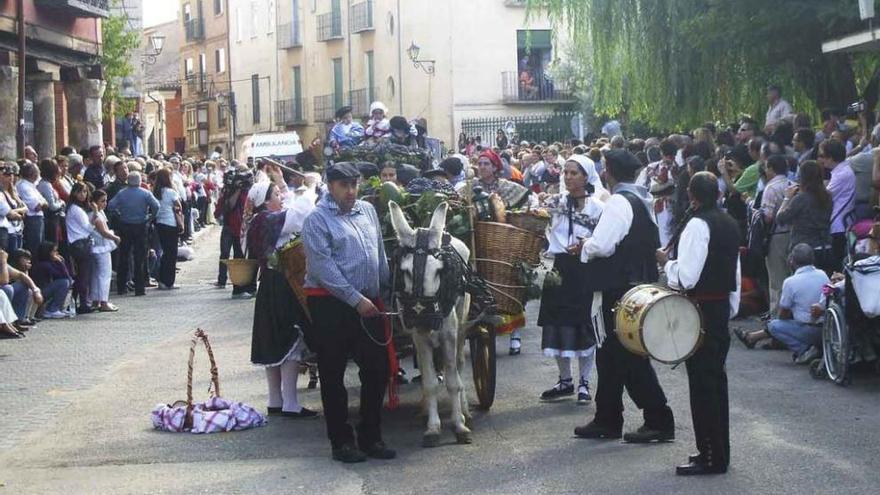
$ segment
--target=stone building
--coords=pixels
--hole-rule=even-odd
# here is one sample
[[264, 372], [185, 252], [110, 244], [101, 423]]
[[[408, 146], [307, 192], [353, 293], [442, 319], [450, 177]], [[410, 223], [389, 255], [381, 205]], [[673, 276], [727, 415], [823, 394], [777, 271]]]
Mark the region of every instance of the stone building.
[[[455, 139], [465, 119], [490, 118], [503, 122], [508, 118], [549, 113], [571, 107], [574, 99], [561, 82], [554, 82], [550, 76], [552, 62], [564, 56], [565, 32], [551, 33], [550, 21], [535, 13], [527, 23], [523, 0], [284, 0], [271, 9], [277, 12], [276, 40], [278, 52], [278, 85], [273, 78], [272, 94], [275, 126], [297, 130], [304, 142], [323, 135], [338, 106], [351, 105], [358, 119], [367, 117], [371, 101], [381, 100], [393, 115], [427, 119], [429, 133], [450, 144]], [[233, 12], [232, 25], [242, 16], [241, 26], [247, 24], [248, 9]], [[246, 32], [231, 34], [232, 44], [248, 42]], [[232, 58], [233, 71], [240, 64], [248, 65], [251, 59]]]
[[184, 39], [184, 29], [180, 19], [145, 28], [143, 35], [142, 46], [149, 47], [153, 36], [161, 36], [164, 41], [162, 52], [152, 58], [146, 57], [143, 67], [141, 110], [141, 118], [145, 127], [144, 136], [144, 151], [151, 156], [158, 152], [186, 152], [186, 140], [184, 130], [184, 117], [182, 103], [182, 85], [179, 76], [181, 57], [179, 49]]
[[18, 77], [20, 69], [26, 72], [24, 130], [26, 143], [34, 146], [41, 157], [52, 156], [61, 147], [69, 144], [78, 148], [103, 143], [102, 122], [102, 98], [105, 87], [100, 66], [94, 63], [101, 52], [101, 19], [108, 16], [108, 0], [24, 0], [24, 17], [26, 25], [26, 56], [23, 64], [18, 56], [18, 14], [15, 0], [0, 0], [0, 157], [16, 158], [17, 113], [19, 92]]
[[234, 109], [235, 102], [226, 99], [230, 92], [229, 49], [227, 7], [227, 0], [181, 0], [181, 19], [184, 30], [184, 39], [180, 51], [179, 73], [182, 84], [182, 104], [184, 115], [184, 125], [186, 153], [194, 155], [201, 154], [210, 155], [218, 146], [225, 154], [233, 141], [233, 132], [229, 109]]

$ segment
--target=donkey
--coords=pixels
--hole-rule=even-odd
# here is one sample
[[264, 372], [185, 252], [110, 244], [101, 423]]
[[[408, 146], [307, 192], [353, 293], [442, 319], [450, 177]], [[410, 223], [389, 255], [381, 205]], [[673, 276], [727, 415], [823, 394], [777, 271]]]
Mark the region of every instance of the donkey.
[[[470, 418], [467, 398], [459, 372], [464, 366], [465, 323], [470, 305], [470, 295], [465, 292], [463, 282], [463, 270], [470, 254], [468, 246], [445, 232], [448, 203], [441, 203], [433, 212], [429, 228], [413, 229], [408, 223], [400, 207], [392, 201], [389, 202], [391, 222], [399, 244], [393, 268], [398, 286], [394, 288], [396, 299], [402, 311], [405, 331], [412, 336], [417, 352], [422, 378], [423, 402], [427, 408], [428, 422], [423, 438], [423, 447], [438, 446], [441, 430], [437, 397], [440, 385], [436, 371], [441, 363], [452, 407], [451, 420], [458, 444], [471, 444], [471, 431], [466, 425]], [[435, 355], [442, 358], [441, 362], [435, 364]]]

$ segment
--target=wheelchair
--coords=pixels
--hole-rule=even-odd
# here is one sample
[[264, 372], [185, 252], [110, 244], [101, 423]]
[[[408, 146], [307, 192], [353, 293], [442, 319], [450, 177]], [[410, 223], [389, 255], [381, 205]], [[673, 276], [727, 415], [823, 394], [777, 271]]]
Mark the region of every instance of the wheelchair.
[[862, 294], [863, 301], [868, 301], [867, 297], [876, 297], [880, 292], [880, 256], [858, 255], [855, 251], [855, 236], [851, 234], [848, 237], [848, 253], [844, 266], [842, 282], [825, 286], [823, 293], [825, 297], [824, 323], [822, 332], [821, 357], [811, 362], [809, 368], [811, 376], [817, 379], [827, 378], [840, 386], [848, 386], [852, 380], [852, 371], [854, 367], [868, 367], [880, 374], [880, 360], [877, 355], [880, 348], [880, 318], [876, 313], [876, 304], [871, 303], [870, 316], [864, 312], [858, 294]]

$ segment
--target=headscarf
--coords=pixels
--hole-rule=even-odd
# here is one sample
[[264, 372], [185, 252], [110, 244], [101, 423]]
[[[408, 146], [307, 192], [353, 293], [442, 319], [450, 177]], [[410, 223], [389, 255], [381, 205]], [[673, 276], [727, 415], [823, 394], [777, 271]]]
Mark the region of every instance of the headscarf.
[[248, 198], [252, 203], [255, 210], [266, 202], [268, 193], [270, 188], [273, 184], [269, 181], [261, 181], [253, 185], [248, 192]]
[[592, 185], [595, 192], [604, 189], [594, 163], [591, 159], [584, 155], [571, 155], [565, 162], [573, 162], [577, 164], [579, 168], [585, 176], [587, 184]]
[[496, 175], [500, 174], [503, 170], [503, 164], [498, 154], [490, 149], [486, 149], [479, 155], [479, 159], [485, 158], [489, 159], [492, 164], [495, 171]]
[[374, 101], [370, 106], [370, 115], [372, 115], [373, 111], [378, 110], [376, 109], [381, 110], [387, 115], [388, 111], [387, 107], [380, 101]]

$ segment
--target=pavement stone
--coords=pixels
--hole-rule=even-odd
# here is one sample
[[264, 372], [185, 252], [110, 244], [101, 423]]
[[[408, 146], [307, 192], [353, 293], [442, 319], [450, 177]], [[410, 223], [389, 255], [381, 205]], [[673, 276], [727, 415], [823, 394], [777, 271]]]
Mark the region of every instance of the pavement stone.
[[[208, 287], [216, 271], [216, 230], [199, 241], [196, 260], [183, 264], [180, 291], [117, 300], [122, 312], [44, 325], [25, 341], [0, 341], [0, 372], [5, 373], [0, 396], [9, 411], [27, 410], [16, 422], [1, 423], [0, 493], [293, 493], [396, 494], [470, 493], [478, 494], [693, 493], [874, 493], [880, 484], [880, 451], [879, 378], [860, 374], [849, 389], [810, 379], [805, 368], [793, 365], [785, 352], [747, 351], [734, 340], [729, 357], [733, 462], [729, 474], [692, 480], [675, 477], [672, 470], [693, 448], [685, 368], [655, 365], [677, 419], [675, 443], [641, 446], [576, 439], [571, 432], [594, 412], [593, 405], [577, 406], [573, 400], [544, 404], [537, 396], [556, 380], [556, 363], [540, 354], [540, 331], [532, 325], [524, 333], [522, 356], [506, 356], [507, 339], [499, 336], [498, 386], [496, 403], [490, 412], [474, 412], [474, 444], [458, 446], [447, 427], [438, 449], [419, 447], [425, 420], [419, 413], [419, 390], [411, 385], [402, 387], [401, 408], [385, 414], [383, 425], [386, 443], [398, 450], [399, 459], [346, 466], [330, 461], [323, 420], [270, 419], [268, 426], [244, 432], [210, 435], [172, 434], [152, 431], [148, 412], [158, 403], [183, 399], [188, 342], [196, 325], [208, 330], [219, 367], [223, 396], [265, 407], [265, 379], [262, 370], [249, 364], [252, 301], [230, 301], [228, 292]], [[207, 397], [208, 375], [205, 356], [197, 353], [194, 391], [197, 400]], [[357, 416], [357, 374], [351, 366], [347, 378], [352, 416]], [[320, 409], [319, 391], [307, 391], [301, 379], [300, 399], [306, 406]], [[640, 412], [625, 398], [627, 430], [640, 426]], [[473, 401], [470, 369], [462, 374]], [[535, 322], [536, 307], [530, 304], [528, 322]], [[754, 320], [733, 324], [755, 326]], [[440, 410], [448, 416], [447, 403]]]

